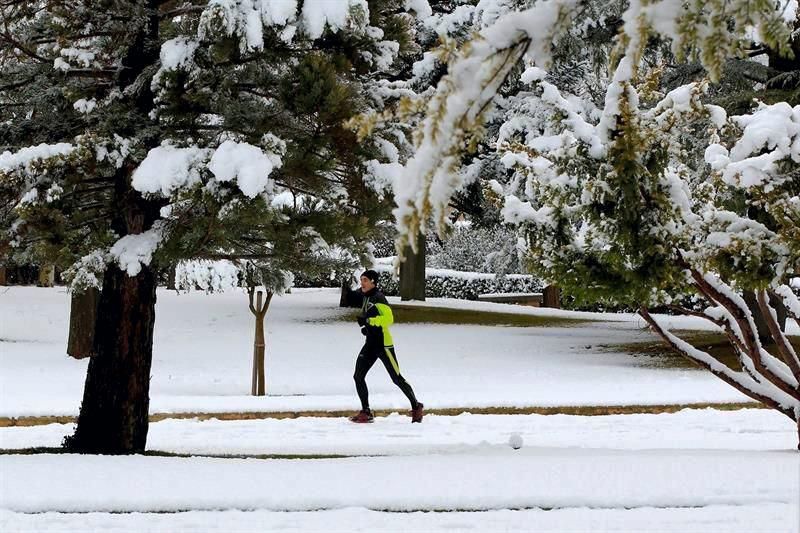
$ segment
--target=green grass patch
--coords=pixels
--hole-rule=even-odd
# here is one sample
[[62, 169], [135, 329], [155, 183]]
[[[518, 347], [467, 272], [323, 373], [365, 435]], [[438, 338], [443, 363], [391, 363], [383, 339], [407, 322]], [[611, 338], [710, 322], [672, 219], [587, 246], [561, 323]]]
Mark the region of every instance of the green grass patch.
[[[396, 323], [417, 323], [451, 325], [470, 325], [516, 327], [571, 327], [603, 321], [597, 320], [562, 317], [532, 315], [503, 312], [481, 311], [463, 309], [396, 304], [391, 306]], [[353, 310], [337, 317], [341, 321], [355, 321], [359, 311]]]
[[[646, 366], [661, 368], [699, 368], [695, 363], [675, 352], [664, 342], [654, 335], [652, 341], [617, 344], [603, 346], [609, 351], [622, 352], [631, 354]], [[741, 366], [732, 346], [725, 335], [721, 333], [704, 331], [674, 330], [674, 334], [699, 349], [708, 353], [724, 364], [733, 369], [739, 370]], [[800, 350], [800, 337], [790, 336], [789, 340], [796, 350]], [[768, 345], [764, 347], [771, 353], [778, 355], [774, 345]]]

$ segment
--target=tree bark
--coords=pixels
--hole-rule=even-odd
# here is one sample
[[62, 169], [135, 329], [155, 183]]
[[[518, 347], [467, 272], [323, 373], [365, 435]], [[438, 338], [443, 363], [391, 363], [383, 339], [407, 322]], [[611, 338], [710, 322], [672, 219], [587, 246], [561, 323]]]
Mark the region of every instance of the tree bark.
[[94, 340], [97, 312], [101, 292], [96, 288], [90, 287], [81, 292], [73, 292], [71, 298], [71, 305], [67, 354], [74, 358], [79, 359], [94, 356]]
[[8, 285], [7, 276], [7, 267], [5, 266], [0, 266], [0, 286], [4, 286]]
[[150, 372], [151, 368], [157, 280], [154, 271], [144, 264], [140, 273], [133, 277], [122, 271], [114, 264], [106, 270], [99, 304], [94, 345], [95, 356], [90, 359], [82, 403], [75, 434], [65, 440], [65, 446], [71, 451], [82, 453], [104, 453], [108, 454], [139, 453], [145, 450], [148, 427]]
[[177, 265], [173, 264], [168, 267], [167, 289], [172, 290], [176, 290], [176, 271]]
[[415, 253], [410, 245], [406, 247], [405, 256], [405, 261], [401, 264], [400, 269], [399, 291], [402, 301], [413, 300], [425, 301], [426, 293], [426, 278], [425, 273], [426, 257], [425, 252], [426, 240], [423, 234], [419, 233], [417, 239], [417, 250]]
[[[64, 440], [64, 446], [71, 451], [83, 453], [139, 453], [145, 450], [148, 429], [150, 373], [151, 369], [157, 281], [155, 266], [142, 265], [138, 275], [130, 276], [113, 263], [105, 271], [95, 327], [94, 354], [89, 363], [82, 402], [75, 433]], [[157, 62], [160, 51], [159, 26], [159, 0], [144, 0], [146, 19], [130, 21], [130, 33], [121, 45], [125, 53], [118, 59], [120, 67], [115, 78], [116, 87], [132, 107], [131, 111], [145, 118], [155, 106], [150, 83], [138, 83], [146, 71]], [[136, 235], [148, 230], [160, 216], [160, 210], [167, 202], [161, 198], [145, 198], [131, 186], [131, 176], [138, 165], [133, 158], [128, 158], [118, 170], [113, 180], [114, 186], [110, 227], [119, 236]], [[158, 144], [160, 140], [155, 132], [142, 135], [144, 153]], [[126, 127], [141, 128], [133, 119], [128, 119]]]
[[[743, 291], [743, 297], [753, 316], [756, 326], [759, 339], [763, 345], [772, 344], [775, 342], [769, 329], [767, 322], [757, 301], [756, 295], [754, 291]], [[781, 331], [785, 331], [787, 315], [787, 310], [781, 299], [770, 294], [769, 303], [775, 311], [777, 315], [777, 321]]]

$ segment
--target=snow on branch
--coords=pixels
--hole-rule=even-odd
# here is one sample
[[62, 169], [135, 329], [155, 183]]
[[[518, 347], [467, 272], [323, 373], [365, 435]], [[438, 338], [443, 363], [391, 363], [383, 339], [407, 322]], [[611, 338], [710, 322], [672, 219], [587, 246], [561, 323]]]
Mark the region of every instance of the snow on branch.
[[150, 229], [138, 234], [127, 235], [119, 239], [111, 248], [109, 252], [119, 265], [121, 269], [126, 271], [130, 277], [138, 275], [143, 265], [149, 265], [156, 250], [164, 237], [164, 229], [162, 221], [157, 221]]
[[[327, 28], [331, 32], [347, 31], [356, 34], [363, 34], [369, 27], [369, 8], [366, 0], [305, 0], [298, 14], [298, 0], [211, 0], [201, 15], [198, 38], [202, 40], [211, 39], [213, 35], [223, 35], [237, 38], [242, 52], [264, 49], [264, 28], [282, 28], [279, 36], [285, 42], [291, 42], [298, 30], [311, 39], [319, 39]], [[408, 8], [424, 11], [427, 4], [422, 0], [417, 0]]]
[[235, 182], [241, 192], [250, 198], [263, 194], [271, 195], [274, 191], [274, 182], [269, 177], [273, 170], [281, 166], [281, 159], [278, 155], [247, 143], [226, 140], [215, 149], [196, 147], [176, 147], [167, 142], [151, 150], [133, 174], [132, 183], [135, 190], [148, 193], [158, 193], [167, 197], [183, 188], [187, 188], [210, 179], [208, 172], [219, 182]]
[[414, 244], [417, 240], [409, 237], [423, 230], [425, 220], [432, 216], [441, 232], [445, 223], [445, 209], [452, 194], [464, 185], [461, 174], [457, 172], [461, 153], [470, 135], [481, 129], [484, 113], [500, 86], [527, 51], [543, 66], [549, 61], [552, 39], [569, 19], [579, 2], [575, 0], [552, 0], [538, 3], [529, 10], [504, 16], [463, 47], [448, 73], [439, 83], [426, 111], [426, 118], [422, 124], [415, 156], [408, 161], [402, 178], [395, 189], [397, 207], [394, 212], [400, 232], [398, 248], [401, 254], [407, 244]]
[[21, 170], [27, 173], [31, 173], [33, 164], [52, 158], [61, 156], [62, 157], [67, 156], [72, 153], [75, 148], [72, 144], [66, 143], [59, 143], [50, 145], [42, 143], [38, 145], [23, 148], [15, 152], [6, 151], [0, 154], [0, 174], [11, 173], [11, 172]]
[[796, 320], [800, 321], [800, 301], [796, 295], [788, 285], [782, 285], [774, 289], [775, 294], [781, 298], [791, 316]]
[[752, 188], [763, 188], [768, 192], [788, 179], [788, 173], [781, 172], [778, 163], [788, 159], [800, 165], [800, 105], [792, 107], [784, 101], [771, 105], [760, 104], [757, 110], [751, 114], [731, 117], [731, 121], [742, 128], [742, 135], [729, 151], [720, 144], [713, 144], [706, 149], [705, 160], [716, 170], [720, 172], [723, 180], [730, 185], [747, 189]]
[[138, 191], [148, 193], [159, 193], [165, 196], [169, 196], [175, 191], [184, 187], [189, 187], [201, 181], [201, 170], [202, 166], [209, 156], [210, 150], [193, 147], [179, 148], [165, 142], [160, 146], [150, 150], [145, 158], [134, 172], [132, 178], [133, 188]]
[[257, 147], [246, 143], [238, 143], [227, 139], [215, 150], [208, 164], [209, 170], [213, 173], [217, 180], [222, 182], [235, 181], [242, 192], [251, 199], [262, 193], [272, 195], [274, 188], [274, 182], [268, 177], [275, 168], [281, 165], [281, 159], [273, 154], [266, 153]]
[[[544, 0], [525, 10], [500, 17], [463, 46], [449, 67], [448, 73], [439, 83], [426, 111], [426, 117], [418, 132], [416, 156], [409, 160], [396, 194], [397, 207], [395, 213], [400, 236], [397, 243], [401, 257], [406, 245], [415, 243], [413, 236], [424, 228], [426, 219], [433, 218], [440, 232], [444, 227], [444, 212], [451, 197], [463, 184], [456, 169], [462, 152], [468, 147], [471, 136], [479, 135], [483, 122], [483, 115], [511, 68], [527, 54], [535, 67], [546, 67], [550, 59], [553, 40], [563, 34], [585, 5], [579, 0]], [[604, 142], [615, 127], [624, 99], [628, 110], [637, 108], [637, 96], [630, 86], [637, 69], [640, 56], [649, 34], [654, 33], [672, 40], [674, 52], [680, 56], [690, 48], [695, 50], [703, 65], [715, 80], [727, 59], [743, 52], [742, 40], [757, 29], [763, 42], [778, 50], [788, 50], [789, 29], [773, 2], [750, 2], [743, 0], [729, 0], [711, 3], [674, 0], [652, 1], [632, 0], [622, 16], [624, 23], [618, 41], [617, 57], [621, 57], [607, 97], [603, 115], [596, 133]], [[684, 94], [672, 93], [671, 107], [677, 110]], [[592, 142], [593, 155], [601, 158], [603, 145]], [[709, 110], [716, 123], [723, 119], [717, 110]], [[587, 130], [578, 135], [589, 139]], [[582, 125], [571, 117], [576, 126]]]
[[642, 308], [639, 312], [657, 334], [675, 350], [710, 371], [715, 375], [744, 394], [781, 412], [793, 420], [797, 420], [795, 413], [800, 412], [800, 400], [777, 389], [768, 382], [762, 383], [749, 373], [731, 369], [706, 352], [700, 350], [677, 336], [661, 325], [649, 312], [646, 308]]
[[185, 291], [199, 290], [209, 293], [219, 293], [249, 287], [263, 286], [270, 293], [281, 294], [291, 287], [294, 281], [294, 275], [289, 271], [261, 261], [239, 260], [215, 260], [197, 259], [178, 262], [176, 266], [175, 286], [178, 290]]

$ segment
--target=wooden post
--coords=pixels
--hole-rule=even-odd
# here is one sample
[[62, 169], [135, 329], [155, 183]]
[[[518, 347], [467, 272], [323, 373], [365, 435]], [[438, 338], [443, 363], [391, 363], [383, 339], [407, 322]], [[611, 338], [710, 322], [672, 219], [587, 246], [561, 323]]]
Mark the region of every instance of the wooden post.
[[97, 288], [91, 287], [81, 292], [73, 292], [71, 296], [71, 305], [67, 354], [73, 358], [80, 359], [93, 356], [95, 352], [94, 348], [95, 328], [98, 307], [100, 299], [100, 292]]
[[268, 291], [266, 299], [262, 306], [263, 295], [263, 291], [257, 291], [256, 301], [254, 304], [255, 287], [249, 287], [248, 292], [251, 312], [255, 317], [255, 334], [251, 383], [251, 395], [256, 396], [265, 396], [265, 349], [264, 318], [274, 292]]
[[560, 291], [557, 286], [553, 285], [548, 285], [543, 289], [542, 307], [553, 308], [560, 308]]
[[41, 287], [53, 287], [55, 279], [55, 269], [54, 265], [41, 265], [39, 269], [38, 285]]

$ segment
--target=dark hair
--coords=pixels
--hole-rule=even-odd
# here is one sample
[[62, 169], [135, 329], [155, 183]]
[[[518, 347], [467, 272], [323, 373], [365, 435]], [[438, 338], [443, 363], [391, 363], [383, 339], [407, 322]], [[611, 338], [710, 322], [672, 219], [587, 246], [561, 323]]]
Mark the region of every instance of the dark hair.
[[372, 281], [373, 283], [377, 285], [379, 279], [379, 275], [376, 271], [371, 269], [366, 269], [360, 276], [365, 277]]

